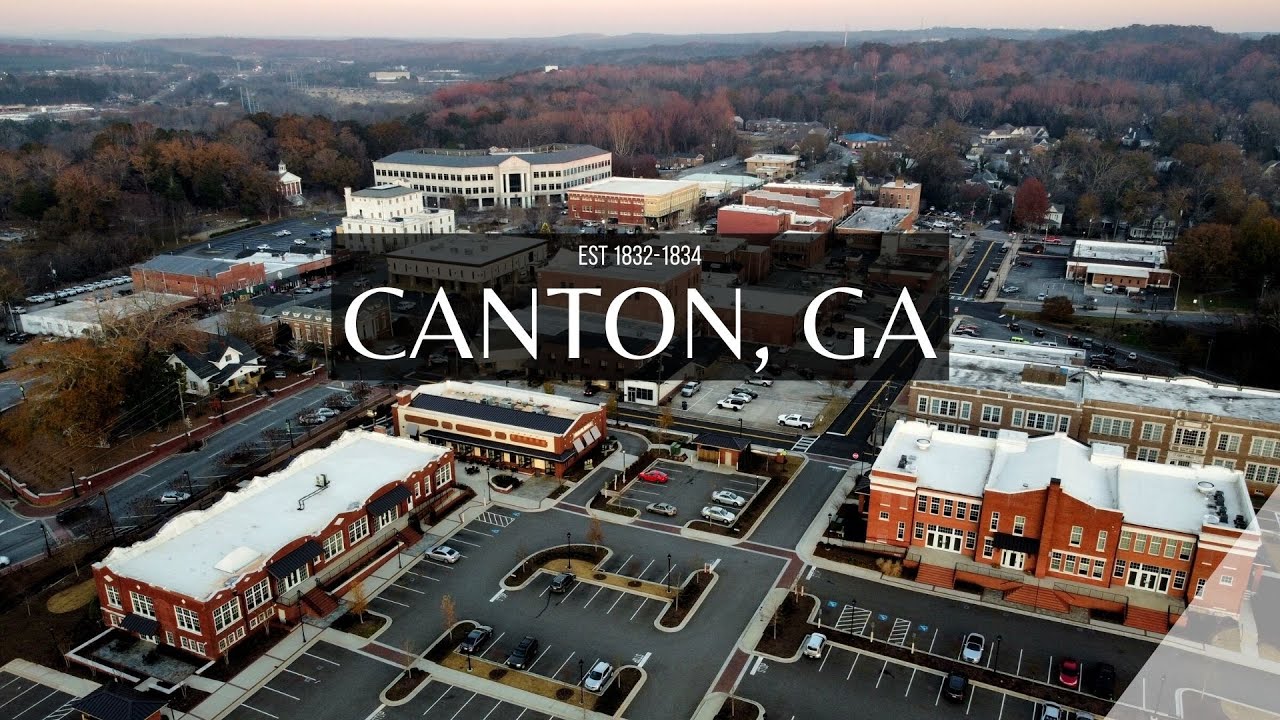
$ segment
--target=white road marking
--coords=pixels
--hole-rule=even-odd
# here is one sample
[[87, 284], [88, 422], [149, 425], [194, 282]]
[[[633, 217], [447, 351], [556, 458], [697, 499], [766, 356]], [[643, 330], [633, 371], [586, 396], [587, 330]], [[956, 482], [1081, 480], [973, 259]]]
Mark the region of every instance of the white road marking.
[[[1046, 679], [1046, 684], [1052, 684], [1052, 678], [1053, 658], [1052, 654], [1049, 658], [1048, 669]], [[1144, 679], [1144, 699], [1145, 697], [1145, 677]], [[1145, 709], [1145, 699], [1144, 704], [1143, 709]]]
[[[973, 698], [976, 693], [971, 687], [968, 702], [966, 706], [966, 715], [970, 714], [971, 707]], [[941, 691], [941, 685], [940, 688]]]
[[887, 667], [887, 660], [886, 660], [878, 677], [877, 682], [875, 686], [877, 690]]
[[450, 720], [455, 720], [465, 707], [476, 697], [476, 693], [473, 693], [458, 709], [451, 717]]
[[855, 653], [854, 659], [849, 671], [846, 677], [846, 682], [850, 679], [857, 662], [860, 657], [860, 653]]
[[276, 689], [271, 687], [268, 685], [264, 685], [263, 688], [292, 699], [301, 702], [300, 698]]
[[314, 683], [318, 683], [320, 681], [317, 679], [293, 670], [289, 668], [283, 668], [283, 671], [292, 674], [296, 675], [305, 679], [310, 682]]
[[935, 645], [938, 632], [938, 628], [935, 628], [935, 632], [931, 640], [928, 652], [931, 654], [933, 653], [934, 643]]
[[271, 718], [278, 720], [278, 716], [272, 714], [245, 703], [241, 702], [240, 707], [244, 707]]
[[335, 666], [341, 666], [341, 664], [337, 662], [331, 660], [308, 652], [304, 652], [304, 654]]
[[657, 559], [651, 559], [650, 561], [641, 572], [637, 575], [635, 577], [643, 579], [648, 570]]
[[526, 671], [532, 673], [533, 666], [539, 661], [549, 653], [552, 647], [548, 645], [547, 649], [540, 654], [529, 665]]
[[398, 605], [402, 607], [409, 608], [410, 606], [404, 603], [401, 603], [379, 595], [380, 596], [375, 596], [374, 600], [379, 600], [393, 604]]
[[754, 676], [756, 673], [764, 657], [756, 655], [755, 657], [755, 661], [752, 665], [749, 674]]
[[908, 685], [906, 690], [904, 693], [904, 697], [908, 697], [915, 677], [917, 672], [917, 669], [913, 667], [911, 676], [909, 679]]
[[490, 650], [496, 647], [498, 642], [505, 635], [505, 631], [496, 638], [492, 639], [486, 648], [480, 653], [480, 657], [484, 657], [485, 654]]
[[716, 558], [707, 568], [713, 572], [720, 562], [720, 558]]
[[31, 525], [37, 522], [33, 520], [18, 526], [9, 529], [4, 531], [0, 531], [0, 535], [4, 535], [26, 527]]
[[1016, 675], [1020, 675], [1020, 670], [1023, 657], [1023, 649], [1020, 648], [1018, 657], [1017, 666], [1015, 672]]
[[572, 659], [576, 653], [571, 651], [569, 655], [559, 668], [555, 671], [551, 677], [555, 679], [564, 668]]
[[[1001, 693], [1001, 701], [1000, 710], [998, 716], [998, 720], [1002, 720], [1005, 703], [1007, 696], [1003, 693]], [[1033, 707], [1033, 713], [1034, 711], [1034, 705]]]
[[48, 694], [23, 710], [17, 713], [12, 717], [16, 719], [19, 716], [29, 711], [33, 708], [47, 700], [59, 691], [55, 689]]
[[467, 545], [473, 547], [481, 547], [481, 545], [460, 539], [456, 535], [450, 538], [449, 543], [457, 543]]
[[604, 590], [604, 586], [600, 586], [597, 590], [595, 594], [593, 594], [591, 598], [585, 603], [583, 607], [584, 609], [589, 606], [594, 599]]
[[810, 580], [817, 569], [816, 565], [814, 566], [810, 566], [807, 574], [806, 575], [806, 581]]
[[822, 672], [828, 659], [831, 657], [832, 653], [829, 647], [828, 650], [824, 655], [817, 672]]
[[432, 703], [423, 713], [424, 716], [428, 714], [432, 709], [454, 688], [452, 686], [446, 685], [444, 690], [434, 703]]
[[648, 598], [645, 598], [642, 602], [637, 608], [629, 620], [629, 622], [634, 620], [636, 616], [640, 611], [648, 603]]
[[383, 712], [386, 706], [382, 704], [380, 705], [367, 716], [366, 716], [365, 720], [373, 720], [376, 718], [383, 716]]
[[408, 574], [425, 579], [437, 582], [441, 581], [437, 578], [410, 570], [405, 570], [405, 573]]
[[487, 720], [493, 713], [497, 708], [503, 704], [503, 701], [499, 700], [491, 709], [481, 720]]
[[494, 602], [505, 597], [506, 593], [502, 590], [499, 590], [495, 595], [490, 598], [489, 602]]
[[426, 593], [422, 591], [402, 585], [398, 583], [392, 583], [392, 586], [405, 590], [419, 594], [425, 595]]
[[618, 598], [614, 602], [606, 612], [606, 614], [610, 614], [612, 611], [621, 600], [622, 599], [627, 596], [627, 593], [620, 593]]
[[[935, 707], [939, 704], [942, 691], [943, 687], [946, 683], [946, 679], [944, 677], [938, 688], [937, 696], [935, 698]], [[970, 702], [974, 692], [970, 691]]]
[[[637, 663], [637, 667], [643, 668], [644, 665], [651, 656], [651, 652], [646, 652], [639, 662]], [[758, 661], [761, 658], [757, 658]]]

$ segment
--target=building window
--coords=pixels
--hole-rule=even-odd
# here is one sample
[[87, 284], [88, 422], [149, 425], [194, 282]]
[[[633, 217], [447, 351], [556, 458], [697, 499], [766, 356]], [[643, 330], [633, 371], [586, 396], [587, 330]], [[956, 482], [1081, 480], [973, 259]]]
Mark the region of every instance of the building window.
[[905, 532], [906, 526], [905, 522], [899, 522], [897, 526], [897, 532], [896, 537], [899, 542], [905, 539]]
[[890, 513], [886, 511], [880, 511], [879, 517], [881, 521], [888, 521], [890, 518]]
[[447, 463], [435, 471], [433, 479], [433, 487], [437, 490], [448, 485], [451, 481], [452, 477], [452, 463]]
[[392, 507], [377, 518], [375, 522], [375, 527], [380, 530], [395, 521], [398, 516], [398, 507]]
[[1224, 459], [1214, 458], [1211, 463], [1212, 466], [1235, 470], [1236, 462], [1234, 459]]
[[1185, 540], [1180, 542], [1179, 553], [1179, 560], [1190, 560], [1192, 555], [1193, 543], [1190, 541]]
[[1174, 589], [1180, 590], [1184, 589], [1187, 577], [1187, 572], [1179, 570], [1175, 572], [1174, 576], [1173, 585]]
[[1013, 527], [1013, 534], [1019, 536], [1023, 535], [1025, 528], [1025, 516], [1015, 516]]
[[232, 624], [240, 620], [242, 616], [239, 598], [233, 598], [223, 605], [215, 609], [213, 613], [215, 632], [220, 633]]
[[1076, 556], [1070, 554], [1066, 555], [1065, 570], [1066, 574], [1074, 574], [1076, 570]]
[[1138, 447], [1136, 453], [1136, 459], [1140, 461], [1151, 462], [1159, 462], [1159, 449], [1151, 447]]
[[983, 558], [992, 558], [994, 550], [993, 539], [989, 536], [984, 537], [983, 550]]
[[134, 591], [130, 591], [132, 611], [136, 614], [153, 619], [155, 619], [154, 606], [152, 599], [147, 596], [142, 595]]
[[1127, 561], [1122, 559], [1117, 559], [1115, 562], [1115, 567], [1113, 573], [1113, 577], [1118, 578], [1124, 578], [1127, 565]]
[[927, 497], [923, 495], [918, 497], [917, 502], [917, 512], [923, 513], [926, 511], [928, 499]]
[[1163, 547], [1162, 548], [1163, 539], [1153, 535], [1150, 540], [1148, 551], [1150, 555], [1157, 556], [1161, 554]]
[[1028, 411], [1025, 416], [1025, 420], [1023, 427], [1030, 429], [1046, 431], [1052, 432], [1056, 429], [1058, 416], [1056, 414]]
[[959, 501], [956, 505], [956, 511], [955, 518], [962, 520], [966, 518], [968, 506], [967, 502]]
[[1134, 544], [1133, 551], [1140, 554], [1145, 552], [1148, 539], [1147, 535], [1139, 532], [1136, 536]]
[[1242, 435], [1234, 433], [1219, 432], [1215, 447], [1218, 452], [1234, 453], [1238, 453]]
[[1271, 458], [1280, 458], [1280, 440], [1272, 438], [1256, 437], [1251, 440], [1249, 455]]
[[982, 407], [981, 422], [986, 423], [999, 424], [1002, 420], [1002, 407], [997, 405], [984, 405]]
[[999, 430], [992, 428], [978, 428], [978, 436], [985, 438], [995, 438], [999, 436]]
[[180, 636], [179, 639], [180, 646], [184, 649], [203, 656], [205, 649], [205, 643], [194, 641], [184, 636]]
[[279, 592], [283, 593], [303, 582], [309, 575], [308, 566], [305, 565], [295, 570], [287, 576], [279, 580]]
[[196, 613], [187, 608], [175, 605], [174, 609], [176, 621], [178, 628], [198, 635], [201, 631], [199, 618]]
[[1250, 462], [1246, 463], [1245, 474], [1245, 480], [1265, 482], [1275, 484], [1280, 481], [1280, 466], [1267, 465]]
[[107, 584], [105, 589], [108, 605], [115, 608], [121, 608], [121, 601], [118, 589], [113, 585]]
[[1131, 420], [1096, 415], [1092, 417], [1090, 434], [1120, 437], [1130, 437], [1132, 430], [1133, 421]]
[[1050, 565], [1050, 571], [1061, 571], [1063, 557], [1061, 552], [1056, 551], [1051, 552]]
[[1105, 561], [1101, 559], [1094, 559], [1093, 564], [1094, 567], [1093, 574], [1094, 579], [1102, 579], [1105, 573]]
[[336, 532], [325, 538], [323, 543], [324, 557], [326, 561], [331, 559], [339, 554], [344, 550], [343, 535], [341, 532]]
[[354, 545], [369, 535], [369, 526], [367, 517], [362, 517], [348, 525], [348, 532], [351, 544]]
[[1108, 532], [1104, 530], [1098, 533], [1096, 545], [1096, 552], [1106, 552], [1106, 545], [1108, 537]]
[[1228, 587], [1233, 585], [1233, 576], [1224, 574], [1220, 576], [1220, 584]]
[[1083, 532], [1083, 526], [1072, 526], [1070, 533], [1070, 537], [1069, 544], [1073, 547], [1080, 547], [1082, 542]]
[[1125, 530], [1121, 532], [1118, 548], [1121, 550], [1129, 550], [1133, 539], [1133, 532]]
[[1140, 440], [1150, 442], [1158, 442], [1162, 441], [1165, 425], [1158, 423], [1144, 422], [1141, 427]]
[[943, 516], [949, 518], [953, 516], [954, 508], [954, 501], [950, 499], [946, 499], [943, 504]]
[[972, 522], [978, 522], [980, 518], [980, 509], [981, 507], [979, 503], [972, 503], [969, 508], [969, 520]]
[[990, 516], [990, 521], [989, 525], [990, 531], [994, 532], [998, 531], [999, 527], [999, 520], [1000, 516], [999, 512], [992, 512]]
[[939, 514], [940, 510], [940, 500], [937, 496], [930, 499], [930, 513], [935, 515]]
[[1024, 423], [1025, 411], [1022, 409], [1014, 408], [1011, 413], [1011, 425], [1014, 427], [1022, 427]]
[[919, 540], [924, 538], [924, 523], [916, 523], [914, 530], [914, 538]]
[[252, 611], [266, 602], [271, 599], [269, 579], [265, 578], [247, 590], [244, 595], [245, 600], [248, 610]]
[[1194, 596], [1196, 599], [1203, 598], [1205, 585], [1206, 585], [1206, 578], [1200, 578], [1197, 582], [1195, 591]]
[[1172, 559], [1178, 551], [1178, 545], [1177, 541], [1168, 538], [1165, 543], [1165, 549], [1164, 547], [1163, 557], [1167, 559]]
[[976, 533], [972, 531], [968, 531], [966, 534], [966, 538], [965, 545], [966, 549], [971, 550], [976, 549]]
[[1206, 444], [1208, 434], [1208, 430], [1200, 430], [1180, 427], [1175, 429], [1172, 442], [1173, 445], [1178, 446], [1199, 449], [1203, 449]]

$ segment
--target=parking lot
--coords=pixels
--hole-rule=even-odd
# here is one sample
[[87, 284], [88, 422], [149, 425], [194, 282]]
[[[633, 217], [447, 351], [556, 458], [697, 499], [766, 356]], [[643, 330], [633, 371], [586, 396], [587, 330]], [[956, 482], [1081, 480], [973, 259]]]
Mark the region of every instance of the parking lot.
[[[224, 717], [230, 720], [276, 720], [305, 717], [314, 720], [349, 720], [354, 717], [364, 717], [376, 708], [376, 693], [394, 680], [401, 670], [385, 662], [323, 642], [317, 642]], [[353, 696], [352, 688], [360, 688], [359, 694]]]
[[[311, 237], [310, 232], [337, 227], [340, 223], [336, 219], [321, 215], [313, 217], [290, 219], [233, 232], [187, 248], [182, 254], [206, 257], [235, 257], [244, 251], [257, 249], [261, 245], [269, 246], [272, 252], [318, 252], [322, 249], [328, 252], [332, 249], [332, 239]], [[277, 237], [273, 234], [287, 229], [291, 234]], [[297, 244], [296, 240], [306, 241], [305, 245]]]
[[[692, 397], [677, 396], [672, 402], [673, 406], [683, 409], [692, 414], [723, 422], [733, 423], [741, 420], [745, 426], [778, 427], [778, 415], [798, 413], [808, 417], [815, 417], [822, 412], [830, 399], [830, 389], [826, 384], [816, 381], [793, 381], [768, 387], [746, 384], [744, 380], [751, 373], [744, 373], [743, 380], [706, 380]], [[716, 406], [718, 402], [729, 395], [731, 389], [736, 386], [744, 386], [756, 392], [759, 396], [736, 411]]]
[[78, 698], [58, 690], [6, 672], [0, 672], [0, 720], [62, 720], [73, 712], [70, 704]]
[[1007, 255], [998, 251], [1004, 243], [987, 240], [975, 240], [971, 243], [969, 252], [958, 262], [951, 280], [950, 291], [952, 295], [970, 298], [981, 296], [980, 286], [989, 273], [996, 272]]
[[[746, 499], [748, 504], [758, 491], [759, 481], [751, 476], [729, 473], [720, 473], [692, 468], [678, 463], [657, 462], [653, 468], [668, 474], [668, 482], [659, 484], [647, 482], [637, 478], [616, 502], [644, 513], [643, 517], [647, 520], [677, 526], [681, 526], [691, 521], [702, 519], [700, 513], [703, 507], [717, 504], [711, 500], [711, 493], [717, 490], [729, 490]], [[646, 506], [652, 503], [666, 503], [676, 506], [677, 514], [669, 517], [645, 512]], [[740, 513], [742, 508], [727, 507], [731, 512]]]
[[434, 680], [421, 687], [413, 700], [404, 705], [384, 708], [382, 717], [386, 720], [553, 720], [553, 716], [537, 713], [521, 706], [498, 700]]

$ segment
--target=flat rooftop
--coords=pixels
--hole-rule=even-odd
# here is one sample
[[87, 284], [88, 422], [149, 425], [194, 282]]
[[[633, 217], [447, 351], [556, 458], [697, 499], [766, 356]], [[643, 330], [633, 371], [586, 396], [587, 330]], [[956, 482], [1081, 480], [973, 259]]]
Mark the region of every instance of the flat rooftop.
[[410, 187], [393, 184], [382, 184], [352, 192], [352, 197], [371, 198], [393, 198], [423, 192]]
[[704, 193], [719, 193], [730, 192], [746, 188], [753, 188], [761, 185], [762, 181], [754, 175], [733, 175], [710, 173], [691, 173], [680, 177], [679, 181], [699, 183]]
[[800, 158], [798, 155], [784, 154], [759, 153], [746, 158], [745, 162], [783, 163], [793, 163], [798, 162]]
[[[259, 570], [283, 547], [301, 537], [316, 537], [330, 526], [336, 516], [368, 503], [372, 494], [390, 482], [401, 480], [443, 456], [448, 449], [421, 442], [362, 431], [348, 431], [326, 448], [304, 451], [285, 469], [253, 480], [239, 491], [228, 494], [208, 509], [188, 511], [170, 520], [153, 537], [128, 547], [114, 549], [100, 564], [121, 577], [139, 580], [202, 601], [233, 585], [241, 576]], [[324, 474], [330, 485], [306, 500], [300, 511], [299, 499], [316, 491], [316, 480]]]
[[812, 191], [827, 192], [833, 194], [839, 194], [853, 191], [853, 187], [847, 187], [831, 183], [809, 183], [787, 182], [785, 183], [770, 183], [763, 185], [762, 190], [770, 191], [785, 192], [790, 189], [795, 189]]
[[545, 245], [547, 239], [508, 235], [486, 235], [481, 236], [447, 235], [432, 236], [429, 240], [387, 254], [387, 258], [395, 258], [469, 265], [485, 265]]
[[610, 177], [570, 189], [569, 192], [586, 192], [631, 195], [664, 195], [674, 192], [691, 188], [701, 188], [698, 183], [682, 180], [669, 180], [642, 178], [630, 178]]
[[162, 254], [134, 266], [136, 268], [158, 272], [192, 276], [197, 275], [212, 277], [232, 269], [234, 263], [223, 260], [185, 255], [176, 255]]
[[749, 312], [766, 313], [790, 316], [799, 316], [813, 299], [811, 295], [774, 291], [755, 288], [735, 288], [710, 285], [705, 285], [698, 290], [711, 307], [732, 309], [736, 306], [735, 299], [735, 290], [741, 290], [741, 309], [744, 313]]
[[888, 232], [900, 229], [911, 213], [909, 209], [888, 208], [865, 206], [857, 209], [846, 219], [839, 224], [837, 228], [847, 230], [873, 232]]
[[1076, 240], [1071, 256], [1072, 260], [1091, 260], [1147, 264], [1157, 267], [1167, 265], [1167, 250], [1160, 245], [1087, 240]]
[[748, 197], [765, 201], [772, 202], [784, 203], [792, 205], [798, 205], [816, 209], [820, 208], [820, 199], [791, 194], [780, 192], [774, 192], [767, 189], [749, 191], [744, 197]]
[[581, 402], [527, 388], [449, 380], [444, 382], [420, 386], [412, 392], [411, 407], [474, 418], [531, 430], [559, 434], [565, 433], [582, 415], [601, 409], [599, 405]]
[[781, 208], [738, 204], [722, 206], [719, 211], [739, 212], [743, 213], [774, 216], [786, 215], [791, 216], [794, 211], [779, 209]]
[[115, 320], [146, 312], [173, 308], [192, 301], [190, 297], [181, 295], [141, 291], [122, 297], [115, 296], [111, 290], [102, 290], [105, 299], [99, 301], [92, 298], [85, 298], [28, 312], [23, 317], [95, 324], [103, 320]]
[[610, 152], [591, 145], [548, 145], [530, 148], [497, 148], [466, 150], [456, 150], [424, 148], [396, 152], [375, 161], [379, 163], [419, 165], [462, 168], [475, 167], [493, 167], [513, 156], [520, 157], [531, 165], [551, 165], [577, 161], [602, 155], [612, 156]]
[[[1098, 508], [1122, 512], [1126, 524], [1197, 535], [1205, 525], [1231, 528], [1234, 517], [1241, 514], [1256, 533], [1257, 525], [1242, 472], [1218, 467], [1181, 467], [1124, 458], [1124, 448], [1104, 443], [1085, 446], [1061, 433], [1032, 439], [1021, 431], [1001, 430], [995, 439], [947, 432], [919, 421], [899, 420], [895, 425], [873, 467], [873, 471], [914, 473], [919, 487], [977, 497], [988, 490], [1009, 493], [1045, 489], [1053, 478], [1060, 480], [1063, 493]], [[1222, 491], [1228, 520], [1224, 527], [1206, 508], [1214, 491]]]

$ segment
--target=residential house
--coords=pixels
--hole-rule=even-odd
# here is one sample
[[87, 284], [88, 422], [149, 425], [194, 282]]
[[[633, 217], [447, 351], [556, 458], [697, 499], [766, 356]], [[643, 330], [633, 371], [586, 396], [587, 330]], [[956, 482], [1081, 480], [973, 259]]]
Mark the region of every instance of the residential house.
[[205, 346], [194, 351], [178, 350], [169, 357], [167, 364], [182, 373], [182, 382], [186, 393], [202, 396], [223, 388], [236, 392], [243, 392], [255, 389], [264, 369], [257, 351], [240, 339], [229, 336], [209, 336]]

